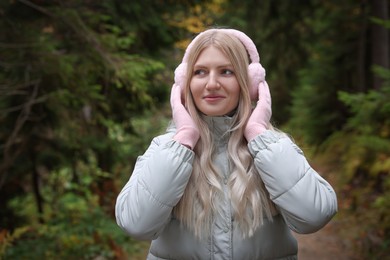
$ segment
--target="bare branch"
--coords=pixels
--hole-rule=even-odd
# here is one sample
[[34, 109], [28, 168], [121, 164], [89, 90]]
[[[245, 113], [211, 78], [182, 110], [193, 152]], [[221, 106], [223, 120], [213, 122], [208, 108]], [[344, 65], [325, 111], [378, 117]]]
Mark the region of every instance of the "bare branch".
[[53, 15], [48, 11], [46, 9], [39, 6], [29, 1], [25, 0], [17, 0], [20, 2], [40, 12], [51, 17], [53, 17]]
[[20, 110], [25, 108], [26, 106], [27, 105], [32, 106], [34, 104], [40, 103], [44, 102], [47, 98], [47, 96], [41, 96], [41, 97], [31, 101], [30, 100], [24, 104], [23, 104], [16, 106], [12, 107], [2, 110], [0, 110], [0, 114], [6, 114]]
[[[30, 90], [29, 92], [27, 88], [31, 86], [32, 85], [39, 84], [40, 80], [35, 80], [28, 84], [32, 84], [28, 86], [25, 84], [10, 85], [12, 86], [6, 85], [0, 85], [0, 97], [21, 96], [25, 96], [30, 95]], [[0, 114], [3, 113], [7, 113], [19, 110], [23, 108], [25, 104], [20, 104], [22, 105], [15, 106], [4, 110], [0, 110]], [[45, 95], [33, 101], [33, 103], [40, 103], [47, 99], [48, 95]]]
[[29, 93], [27, 91], [23, 90], [13, 90], [5, 89], [7, 90], [2, 90], [0, 86], [0, 96], [9, 96], [24, 95], [28, 95]]
[[6, 43], [0, 42], [0, 48], [9, 49], [13, 49], [26, 48], [30, 48], [35, 47], [40, 45], [37, 43]]
[[[0, 177], [0, 190], [1, 190], [9, 174], [8, 169], [17, 156], [17, 152], [12, 154], [10, 152], [13, 145], [16, 141], [19, 133], [28, 119], [32, 109], [32, 106], [36, 103], [40, 82], [36, 82], [33, 89], [32, 93], [29, 99], [25, 104], [16, 121], [15, 126], [12, 132], [8, 138], [4, 146], [4, 150], [3, 155], [4, 155], [2, 164], [0, 164], [0, 173], [3, 173]], [[21, 152], [20, 148], [18, 153]]]
[[89, 44], [102, 58], [105, 62], [115, 70], [118, 70], [118, 65], [114, 58], [107, 52], [97, 38], [80, 17], [78, 14], [74, 13], [72, 15], [62, 16], [63, 21], [74, 31], [79, 38]]
[[0, 93], [4, 95], [8, 93], [7, 92], [15, 91], [16, 90], [25, 89], [31, 87], [31, 86], [39, 83], [40, 81], [40, 79], [34, 79], [36, 80], [31, 80], [27, 82], [18, 84], [4, 84], [0, 85]]

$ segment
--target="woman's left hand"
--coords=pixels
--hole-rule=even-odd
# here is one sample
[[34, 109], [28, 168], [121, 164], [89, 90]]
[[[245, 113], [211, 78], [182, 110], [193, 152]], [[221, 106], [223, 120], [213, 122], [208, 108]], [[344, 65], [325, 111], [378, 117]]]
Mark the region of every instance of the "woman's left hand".
[[175, 124], [177, 131], [173, 139], [186, 146], [193, 150], [200, 137], [199, 131], [196, 125], [186, 109], [183, 104], [181, 98], [181, 88], [178, 84], [173, 84], [171, 92], [171, 100], [170, 98], [171, 103], [173, 120]]
[[266, 81], [262, 81], [259, 85], [258, 92], [258, 96], [259, 98], [257, 104], [250, 117], [244, 132], [244, 135], [248, 142], [249, 142], [258, 135], [264, 132], [268, 127], [269, 122], [271, 118], [272, 112], [271, 103], [272, 105], [270, 91], [268, 85]]

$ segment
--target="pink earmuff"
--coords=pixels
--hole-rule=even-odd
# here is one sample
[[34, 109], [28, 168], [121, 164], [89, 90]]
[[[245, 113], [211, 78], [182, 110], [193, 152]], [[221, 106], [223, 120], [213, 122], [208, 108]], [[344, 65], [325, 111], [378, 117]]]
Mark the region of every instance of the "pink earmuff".
[[[222, 31], [230, 34], [238, 38], [247, 50], [251, 60], [251, 62], [248, 67], [248, 73], [251, 83], [250, 91], [250, 95], [252, 100], [257, 100], [258, 96], [258, 87], [261, 82], [265, 80], [265, 70], [260, 63], [259, 55], [256, 47], [254, 43], [247, 35], [240, 31], [232, 29], [210, 29], [217, 31]], [[174, 78], [176, 84], [183, 87], [184, 85], [186, 74], [188, 54], [192, 47], [194, 43], [197, 39], [201, 33], [188, 45], [181, 64], [175, 69], [175, 73]]]
[[186, 62], [182, 62], [175, 70], [174, 74], [174, 78], [175, 84], [176, 84], [183, 88], [185, 81], [185, 77], [187, 68], [187, 64]]

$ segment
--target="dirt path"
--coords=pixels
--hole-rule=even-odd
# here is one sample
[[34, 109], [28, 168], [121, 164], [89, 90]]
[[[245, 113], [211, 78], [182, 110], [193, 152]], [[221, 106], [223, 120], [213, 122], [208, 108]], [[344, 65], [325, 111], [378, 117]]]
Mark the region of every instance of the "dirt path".
[[301, 260], [360, 260], [362, 259], [354, 255], [348, 247], [348, 244], [344, 241], [337, 235], [335, 231], [337, 227], [337, 220], [332, 220], [331, 222], [318, 232], [311, 234], [306, 235], [294, 234], [298, 241], [298, 259]]
[[[343, 228], [343, 224], [335, 216], [324, 228], [315, 233], [306, 235], [294, 234], [298, 241], [298, 259], [301, 260], [363, 260], [363, 258], [358, 256], [351, 248], [352, 246], [349, 241], [345, 241], [338, 235], [338, 231]], [[338, 192], [334, 184], [337, 183], [336, 177], [338, 173], [333, 170], [335, 169], [327, 164], [316, 162], [314, 167], [327, 181], [331, 183], [338, 194]], [[339, 207], [339, 214], [342, 209]]]

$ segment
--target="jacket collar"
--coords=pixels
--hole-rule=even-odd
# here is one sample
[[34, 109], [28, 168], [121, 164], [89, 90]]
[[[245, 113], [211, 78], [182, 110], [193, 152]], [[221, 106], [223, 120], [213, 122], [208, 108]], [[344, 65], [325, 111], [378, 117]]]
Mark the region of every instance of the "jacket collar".
[[216, 140], [226, 140], [229, 136], [229, 129], [230, 131], [233, 123], [233, 117], [227, 116], [217, 116], [219, 117], [214, 116], [210, 116], [202, 115], [202, 119], [206, 122], [209, 127], [210, 131], [212, 132], [215, 139]]

